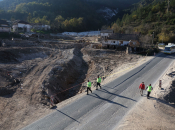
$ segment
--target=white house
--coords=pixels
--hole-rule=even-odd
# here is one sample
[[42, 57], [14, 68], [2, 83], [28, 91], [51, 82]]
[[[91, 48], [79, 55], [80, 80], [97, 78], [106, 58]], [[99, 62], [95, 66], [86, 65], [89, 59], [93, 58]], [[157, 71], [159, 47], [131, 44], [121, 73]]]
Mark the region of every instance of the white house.
[[101, 32], [100, 33], [102, 38], [106, 38], [113, 34], [115, 32], [112, 30], [101, 30]]
[[103, 44], [112, 45], [117, 45], [124, 46], [130, 44], [131, 44], [135, 45], [139, 43], [138, 41], [139, 39], [138, 35], [132, 34], [113, 34], [111, 35], [102, 41]]
[[39, 24], [32, 24], [32, 28], [38, 30], [50, 30], [50, 25], [45, 25], [41, 24], [37, 23]]
[[14, 32], [19, 31], [30, 32], [30, 31], [32, 27], [30, 23], [23, 21], [17, 21], [15, 24], [14, 23], [12, 27]]
[[165, 45], [165, 43], [160, 43], [157, 45]]
[[11, 28], [6, 20], [0, 20], [0, 32], [11, 32]]
[[51, 26], [50, 28], [50, 25], [44, 25], [44, 29], [46, 30], [50, 30]]

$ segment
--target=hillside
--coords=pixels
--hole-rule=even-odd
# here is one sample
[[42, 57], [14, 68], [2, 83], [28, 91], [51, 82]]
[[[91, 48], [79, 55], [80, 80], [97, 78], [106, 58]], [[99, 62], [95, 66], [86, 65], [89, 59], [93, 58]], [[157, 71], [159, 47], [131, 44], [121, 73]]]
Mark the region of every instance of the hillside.
[[11, 19], [20, 19], [25, 20], [29, 22], [36, 23], [50, 24], [55, 31], [77, 31], [96, 30], [100, 29], [102, 25], [108, 25], [114, 20], [119, 17], [122, 17], [124, 13], [122, 11], [127, 8], [131, 6], [133, 4], [140, 1], [141, 0], [135, 0], [131, 2], [132, 1], [126, 0], [123, 1], [117, 0], [65, 0], [32, 0], [4, 0], [0, 2], [0, 16], [1, 18], [10, 20]]
[[154, 38], [154, 43], [158, 42], [162, 42], [162, 41], [166, 43], [171, 42], [175, 42], [175, 0], [171, 0], [171, 2], [169, 4], [169, 10], [168, 7], [168, 2], [163, 0], [144, 0], [142, 1], [136, 5], [134, 5], [138, 8], [135, 10], [130, 14], [126, 14], [121, 18], [123, 19], [119, 19], [113, 24], [112, 25], [112, 29], [116, 30], [115, 31], [115, 32], [124, 33], [140, 33], [146, 36], [144, 36], [140, 39], [142, 43], [143, 42], [148, 43], [152, 43], [152, 38]]

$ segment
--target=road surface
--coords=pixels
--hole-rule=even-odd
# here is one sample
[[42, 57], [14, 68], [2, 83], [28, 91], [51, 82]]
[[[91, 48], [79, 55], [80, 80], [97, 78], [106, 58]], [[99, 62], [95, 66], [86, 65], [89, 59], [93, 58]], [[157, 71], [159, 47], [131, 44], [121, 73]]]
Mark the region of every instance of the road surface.
[[100, 89], [95, 91], [91, 94], [83, 96], [83, 97], [60, 109], [56, 109], [53, 113], [45, 117], [22, 129], [23, 130], [81, 130], [109, 130], [114, 129], [130, 109], [142, 98], [146, 98], [146, 94], [141, 98], [138, 87], [143, 80], [147, 86], [150, 82], [153, 86], [154, 84], [165, 71], [174, 60], [175, 55], [168, 55], [162, 54], [134, 69], [122, 76], [107, 84]]

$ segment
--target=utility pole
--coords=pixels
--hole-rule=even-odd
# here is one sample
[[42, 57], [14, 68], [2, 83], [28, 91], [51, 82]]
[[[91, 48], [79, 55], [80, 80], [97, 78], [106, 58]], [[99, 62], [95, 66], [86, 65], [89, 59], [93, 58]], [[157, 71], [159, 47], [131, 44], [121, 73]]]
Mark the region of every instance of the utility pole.
[[153, 45], [154, 35], [154, 31], [153, 34], [152, 43]]
[[169, 11], [169, 5], [170, 1], [168, 0], [168, 13]]

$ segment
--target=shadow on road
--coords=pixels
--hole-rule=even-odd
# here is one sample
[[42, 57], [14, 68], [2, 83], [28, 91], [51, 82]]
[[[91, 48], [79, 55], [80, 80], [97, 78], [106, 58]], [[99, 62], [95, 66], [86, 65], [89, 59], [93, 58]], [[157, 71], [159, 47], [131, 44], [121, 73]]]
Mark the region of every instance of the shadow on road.
[[174, 59], [175, 54], [165, 54], [163, 53], [154, 57], [161, 57], [165, 58]]
[[92, 95], [88, 95], [102, 100], [103, 100], [113, 104], [119, 105], [123, 107], [127, 108], [127, 107], [123, 105], [112, 101], [101, 97], [99, 95], [95, 94], [97, 96]]
[[105, 89], [99, 89], [101, 90], [97, 90], [105, 93], [108, 93], [112, 95], [118, 96], [119, 97], [124, 98], [137, 102], [136, 100], [123, 96], [113, 93], [110, 92]]
[[54, 109], [66, 116], [79, 123], [81, 123], [75, 119], [72, 117], [71, 117], [68, 115], [64, 113], [57, 109], [57, 106], [55, 106], [51, 109]]

